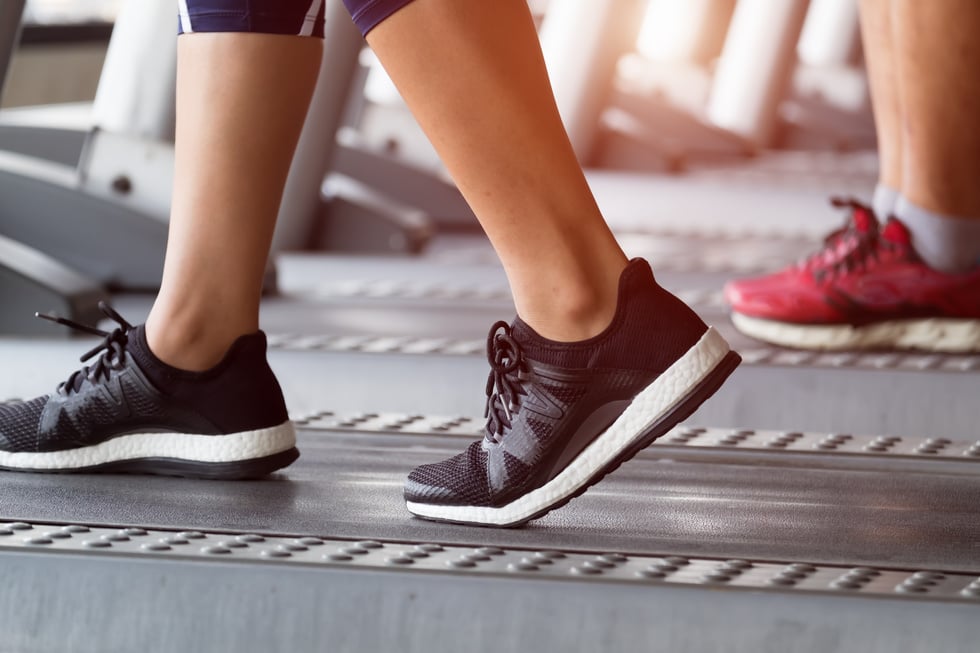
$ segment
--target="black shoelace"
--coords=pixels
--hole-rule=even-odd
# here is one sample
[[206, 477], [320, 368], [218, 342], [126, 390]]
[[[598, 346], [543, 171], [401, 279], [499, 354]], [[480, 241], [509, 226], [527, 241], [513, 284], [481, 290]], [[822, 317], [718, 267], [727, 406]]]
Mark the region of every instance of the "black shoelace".
[[99, 354], [98, 360], [92, 366], [83, 366], [80, 370], [73, 372], [67, 381], [58, 386], [58, 392], [62, 394], [70, 394], [79, 390], [85, 378], [95, 382], [109, 378], [111, 370], [120, 370], [126, 359], [126, 346], [128, 342], [128, 334], [134, 327], [103, 301], [98, 306], [102, 313], [121, 326], [111, 331], [105, 331], [53, 315], [37, 313], [36, 317], [54, 322], [79, 331], [105, 338], [100, 344], [82, 356], [80, 360], [83, 364]]
[[514, 339], [509, 324], [500, 320], [492, 326], [487, 339], [487, 357], [491, 368], [486, 387], [487, 400], [484, 415], [487, 419], [486, 434], [498, 443], [506, 430], [511, 428], [513, 415], [520, 407], [521, 397], [527, 394], [522, 385], [526, 371], [523, 351], [519, 343]]

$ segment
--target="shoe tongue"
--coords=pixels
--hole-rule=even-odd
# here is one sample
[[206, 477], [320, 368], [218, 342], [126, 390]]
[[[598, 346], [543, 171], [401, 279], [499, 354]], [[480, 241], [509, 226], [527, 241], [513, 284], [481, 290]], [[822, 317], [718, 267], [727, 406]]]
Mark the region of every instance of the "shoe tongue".
[[547, 346], [547, 340], [541, 336], [531, 327], [519, 317], [516, 317], [511, 327], [511, 332], [512, 336], [521, 346], [524, 352], [530, 359], [548, 363], [552, 363], [551, 358], [552, 349]]
[[911, 235], [906, 226], [896, 218], [889, 218], [881, 232], [882, 239], [895, 244], [907, 245], [911, 245]]
[[145, 331], [145, 326], [141, 324], [137, 326], [128, 333], [128, 341], [127, 350], [129, 354], [135, 358], [140, 369], [145, 372], [155, 367], [158, 360], [152, 352], [149, 347]]
[[853, 209], [851, 218], [855, 228], [858, 233], [865, 234], [873, 232], [878, 230], [879, 224], [871, 209], [867, 207], [858, 206]]

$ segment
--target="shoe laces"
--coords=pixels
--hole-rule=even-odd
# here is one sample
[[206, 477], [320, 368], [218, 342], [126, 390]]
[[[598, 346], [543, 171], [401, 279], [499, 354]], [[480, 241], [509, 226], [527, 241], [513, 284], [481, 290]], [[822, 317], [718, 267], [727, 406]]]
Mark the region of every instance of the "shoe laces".
[[869, 264], [877, 259], [881, 243], [879, 226], [870, 207], [852, 198], [833, 197], [830, 202], [834, 207], [851, 209], [844, 225], [827, 236], [824, 241], [824, 247], [801, 262], [801, 267], [809, 271], [817, 282], [853, 271], [866, 269]]
[[486, 387], [487, 398], [484, 415], [487, 420], [486, 431], [488, 436], [496, 442], [500, 441], [506, 431], [512, 427], [513, 417], [520, 407], [522, 397], [527, 395], [522, 383], [528, 378], [523, 349], [513, 336], [510, 324], [499, 320], [492, 326], [487, 339], [487, 357], [491, 368]]
[[95, 383], [109, 378], [112, 370], [121, 370], [126, 360], [126, 348], [129, 332], [135, 328], [109, 306], [103, 302], [99, 302], [98, 307], [104, 315], [119, 324], [119, 327], [110, 331], [105, 331], [54, 315], [35, 313], [36, 317], [57, 323], [75, 330], [105, 338], [100, 344], [79, 358], [84, 363], [96, 356], [99, 356], [95, 363], [72, 373], [68, 380], [58, 386], [58, 394], [71, 394], [79, 391], [85, 379]]

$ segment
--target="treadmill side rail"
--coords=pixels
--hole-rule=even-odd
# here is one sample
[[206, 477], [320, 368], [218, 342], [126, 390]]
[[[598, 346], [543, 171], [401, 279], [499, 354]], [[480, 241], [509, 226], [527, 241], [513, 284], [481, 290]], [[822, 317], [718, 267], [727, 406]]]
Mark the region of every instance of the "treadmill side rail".
[[27, 246], [0, 235], [0, 334], [37, 335], [68, 335], [68, 331], [56, 325], [34, 319], [35, 312], [49, 312], [78, 322], [96, 324], [102, 316], [98, 308], [99, 301], [108, 301], [108, 296], [99, 285], [42, 253]]

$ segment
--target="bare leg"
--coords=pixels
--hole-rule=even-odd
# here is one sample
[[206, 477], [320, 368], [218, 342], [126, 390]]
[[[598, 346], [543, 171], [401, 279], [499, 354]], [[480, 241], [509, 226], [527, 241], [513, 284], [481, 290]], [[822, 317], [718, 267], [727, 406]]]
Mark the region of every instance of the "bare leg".
[[980, 68], [980, 4], [972, 0], [944, 0], [940, 2], [921, 2], [917, 0], [896, 0], [893, 4], [893, 18], [896, 37], [900, 101], [902, 107], [905, 151], [904, 159], [903, 194], [909, 201], [928, 211], [965, 218], [980, 218], [980, 126], [977, 121], [980, 114], [980, 86], [977, 82], [977, 72]]
[[161, 291], [147, 323], [147, 335], [152, 351], [169, 365], [190, 370], [205, 370], [217, 363], [237, 337], [257, 330], [262, 280], [283, 187], [316, 80], [322, 53], [322, 41], [312, 38], [244, 33], [202, 33], [179, 36], [177, 98], [176, 172], [167, 255]]
[[466, 1], [454, 0], [416, 0], [369, 32], [368, 40], [398, 87], [487, 232], [507, 272], [520, 316], [541, 334], [554, 340], [575, 341], [598, 334], [609, 324], [615, 311], [619, 275], [628, 261], [603, 220], [561, 124], [527, 3], [523, 0]]
[[879, 157], [879, 184], [899, 193], [903, 187], [903, 144], [897, 73], [895, 63], [895, 49], [890, 0], [861, 0], [860, 7], [862, 37], [870, 84], [877, 136]]

